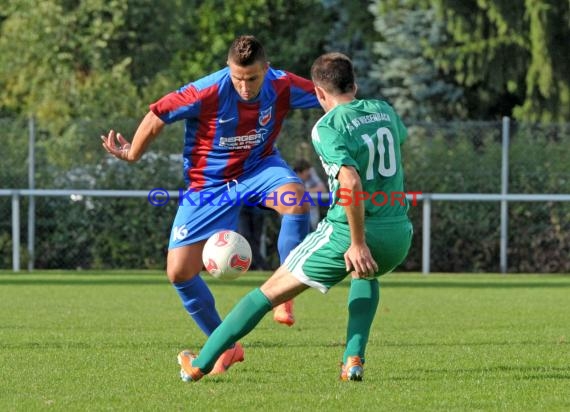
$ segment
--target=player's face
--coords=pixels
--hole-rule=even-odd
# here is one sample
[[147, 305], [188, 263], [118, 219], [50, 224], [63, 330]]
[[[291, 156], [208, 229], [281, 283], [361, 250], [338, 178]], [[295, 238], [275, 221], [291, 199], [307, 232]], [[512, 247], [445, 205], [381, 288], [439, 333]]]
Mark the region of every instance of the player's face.
[[268, 69], [268, 62], [257, 62], [248, 66], [240, 66], [228, 60], [228, 67], [229, 65], [231, 79], [234, 87], [237, 92], [242, 99], [247, 101], [255, 99], [258, 95], [262, 87], [265, 76]]

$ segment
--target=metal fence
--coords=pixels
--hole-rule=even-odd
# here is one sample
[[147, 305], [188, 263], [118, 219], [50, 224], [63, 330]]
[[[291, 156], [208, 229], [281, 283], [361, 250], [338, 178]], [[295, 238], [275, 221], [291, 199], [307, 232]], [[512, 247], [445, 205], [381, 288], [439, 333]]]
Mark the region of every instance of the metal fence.
[[[408, 191], [422, 192], [418, 206], [409, 210], [415, 229], [413, 246], [408, 259], [401, 269], [413, 271], [534, 272], [570, 272], [570, 175], [566, 159], [570, 150], [570, 125], [526, 125], [503, 118], [503, 122], [471, 122], [411, 125], [409, 139], [404, 149]], [[0, 138], [3, 142], [0, 167], [0, 269], [66, 268], [163, 268], [171, 221], [175, 213], [176, 201], [159, 208], [150, 206], [146, 199], [152, 187], [176, 187], [180, 174], [180, 162], [172, 144], [178, 145], [180, 129], [174, 129], [136, 165], [127, 165], [109, 158], [99, 147], [98, 134], [103, 132], [97, 123], [81, 122], [73, 131], [79, 136], [89, 136], [89, 141], [81, 141], [67, 150], [61, 141], [54, 151], [51, 139], [32, 121], [0, 119]], [[296, 120], [284, 126], [279, 147], [287, 160], [304, 156], [314, 160], [307, 137], [301, 134], [311, 126]], [[275, 240], [280, 221], [275, 213], [264, 217], [264, 251], [274, 267], [277, 262]], [[174, 199], [179, 192], [173, 189], [170, 193]], [[80, 153], [71, 155], [77, 147], [82, 147]]]
[[[426, 274], [430, 273], [431, 249], [431, 217], [432, 203], [445, 201], [450, 202], [501, 202], [501, 221], [500, 264], [501, 272], [505, 274], [508, 270], [507, 260], [508, 240], [508, 216], [507, 211], [509, 202], [570, 202], [570, 194], [541, 194], [537, 195], [513, 194], [447, 194], [427, 193], [408, 197], [410, 201], [415, 200], [422, 202], [423, 217], [422, 222], [423, 233], [422, 242], [422, 273]], [[21, 198], [25, 196], [30, 198], [39, 197], [67, 197], [71, 199], [81, 199], [86, 197], [101, 198], [115, 197], [120, 198], [149, 198], [149, 192], [143, 191], [59, 190], [31, 190], [0, 190], [0, 196], [10, 196], [12, 204], [12, 270], [19, 273], [21, 260], [20, 229], [21, 225], [20, 210]], [[28, 234], [28, 270], [33, 270], [34, 254], [35, 256], [34, 243], [35, 231], [31, 230]], [[177, 199], [179, 191], [168, 191], [169, 199]], [[34, 216], [29, 214], [30, 221], [27, 227], [35, 227]], [[325, 193], [320, 200], [328, 201]], [[264, 244], [263, 251], [267, 250]]]

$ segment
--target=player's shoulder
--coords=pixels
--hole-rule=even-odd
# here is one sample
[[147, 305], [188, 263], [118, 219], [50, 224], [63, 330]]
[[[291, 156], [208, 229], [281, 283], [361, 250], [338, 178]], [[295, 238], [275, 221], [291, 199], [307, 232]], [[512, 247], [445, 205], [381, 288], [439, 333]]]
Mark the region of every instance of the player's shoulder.
[[339, 126], [342, 121], [338, 115], [333, 110], [323, 114], [318, 120], [317, 120], [313, 126], [311, 133], [312, 141], [323, 144], [323, 142], [330, 142], [331, 138], [333, 141], [340, 129]]
[[273, 82], [285, 82], [288, 84], [295, 84], [300, 83], [311, 82], [307, 79], [303, 78], [303, 77], [289, 71], [280, 69], [274, 68], [270, 66], [266, 75], [266, 78]]
[[278, 69], [270, 66], [266, 74], [266, 77], [271, 80], [284, 80], [288, 79], [288, 74], [289, 73], [284, 70]]
[[395, 110], [391, 104], [387, 100], [381, 99], [370, 98], [366, 99], [358, 100], [364, 105], [372, 107], [376, 107], [379, 109], [387, 111], [394, 112]]
[[389, 101], [382, 99], [364, 99], [359, 102], [361, 102], [366, 111], [373, 113], [378, 113], [382, 114], [387, 118], [384, 120], [394, 120], [401, 119], [397, 111]]
[[193, 86], [196, 90], [200, 92], [205, 90], [216, 86], [219, 87], [225, 83], [231, 80], [228, 67], [224, 68], [203, 77], [190, 83], [189, 86]]
[[265, 87], [271, 87], [277, 90], [284, 90], [289, 89], [292, 85], [293, 81], [290, 73], [284, 70], [269, 67], [269, 68], [266, 74], [266, 79], [269, 81], [265, 83]]
[[386, 100], [379, 99], [377, 100], [387, 112], [391, 112], [396, 118], [400, 118], [400, 116], [398, 112], [391, 102], [390, 102]]

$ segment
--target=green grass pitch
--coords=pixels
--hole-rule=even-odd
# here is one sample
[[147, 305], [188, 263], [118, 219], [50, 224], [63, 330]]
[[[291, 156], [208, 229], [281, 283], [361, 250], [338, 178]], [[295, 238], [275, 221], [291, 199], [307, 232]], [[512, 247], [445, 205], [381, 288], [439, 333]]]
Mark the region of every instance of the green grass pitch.
[[[569, 411], [570, 403], [570, 276], [534, 275], [436, 275], [390, 274], [381, 279], [381, 301], [368, 346], [364, 382], [338, 382], [338, 365], [344, 345], [348, 280], [324, 295], [310, 289], [296, 300], [297, 323], [292, 329], [277, 324], [267, 315], [256, 329], [242, 340], [247, 361], [233, 367], [227, 374], [187, 384], [179, 380], [176, 355], [182, 348], [199, 349], [205, 338], [185, 312], [162, 272], [36, 272], [29, 274], [0, 273], [0, 411], [105, 411], [339, 411], [343, 410], [386, 411], [465, 411], [472, 410]], [[253, 272], [235, 281], [222, 282], [207, 276], [223, 317], [237, 300], [269, 274]]]

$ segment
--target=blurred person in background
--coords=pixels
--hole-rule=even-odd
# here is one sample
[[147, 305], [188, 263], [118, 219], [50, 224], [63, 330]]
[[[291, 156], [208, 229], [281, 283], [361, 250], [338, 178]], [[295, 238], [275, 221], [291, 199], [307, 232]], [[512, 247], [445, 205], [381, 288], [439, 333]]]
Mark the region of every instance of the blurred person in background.
[[[314, 168], [307, 159], [298, 159], [293, 168], [297, 175], [303, 182], [306, 191], [315, 195], [319, 193], [323, 194], [327, 192], [327, 189], [323, 182]], [[320, 220], [320, 203], [326, 202], [326, 201], [321, 194], [321, 200], [317, 198], [314, 199], [310, 206], [310, 214], [311, 228], [312, 230], [316, 229], [317, 225]]]

